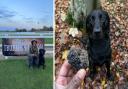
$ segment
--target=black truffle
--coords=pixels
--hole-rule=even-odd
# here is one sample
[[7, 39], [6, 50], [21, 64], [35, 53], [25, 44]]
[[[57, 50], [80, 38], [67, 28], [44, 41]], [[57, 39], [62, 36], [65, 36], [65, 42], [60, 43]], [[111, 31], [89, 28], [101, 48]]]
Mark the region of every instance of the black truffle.
[[88, 55], [86, 50], [82, 49], [78, 47], [71, 47], [67, 58], [68, 58], [69, 65], [70, 63], [74, 68], [78, 70], [83, 68], [86, 69], [89, 65], [88, 56], [86, 55]]

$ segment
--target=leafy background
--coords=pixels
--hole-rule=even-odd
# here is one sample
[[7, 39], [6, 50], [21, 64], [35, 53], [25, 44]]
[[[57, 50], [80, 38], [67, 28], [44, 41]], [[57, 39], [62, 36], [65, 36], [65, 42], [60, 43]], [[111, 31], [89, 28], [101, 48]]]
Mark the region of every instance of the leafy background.
[[[93, 82], [88, 76], [87, 76], [84, 81], [84, 84], [82, 84], [81, 88], [91, 89], [95, 88], [96, 89], [128, 89], [128, 0], [102, 0], [101, 3], [102, 9], [106, 10], [109, 14], [111, 22], [110, 23], [110, 28], [111, 32], [110, 35], [111, 39], [112, 55], [112, 61], [111, 70], [113, 74], [115, 79], [114, 81], [110, 81], [106, 80], [105, 75], [105, 71], [104, 67], [101, 69], [97, 69], [99, 70], [97, 75]], [[72, 40], [73, 38], [68, 34], [69, 30], [71, 27], [65, 22], [66, 14], [68, 13], [68, 9], [70, 1], [71, 0], [55, 0], [56, 7], [55, 12], [55, 21], [56, 19], [55, 26], [55, 78], [57, 78], [57, 76], [62, 65], [64, 61], [65, 60], [67, 59], [68, 51], [72, 45], [73, 44]], [[81, 34], [81, 32], [78, 33]]]

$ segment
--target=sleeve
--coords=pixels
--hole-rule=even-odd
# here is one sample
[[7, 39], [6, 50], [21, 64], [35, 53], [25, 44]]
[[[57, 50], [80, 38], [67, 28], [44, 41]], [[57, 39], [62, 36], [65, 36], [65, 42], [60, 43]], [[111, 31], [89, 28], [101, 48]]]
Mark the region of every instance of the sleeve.
[[32, 46], [30, 46], [29, 49], [29, 54], [32, 54]]

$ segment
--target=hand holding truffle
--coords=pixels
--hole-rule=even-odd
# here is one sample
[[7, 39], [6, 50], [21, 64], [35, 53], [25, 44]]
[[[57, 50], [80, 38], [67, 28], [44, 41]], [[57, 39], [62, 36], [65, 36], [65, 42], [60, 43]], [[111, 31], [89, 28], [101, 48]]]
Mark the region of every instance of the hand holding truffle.
[[69, 64], [67, 60], [66, 60], [62, 66], [60, 70], [60, 72], [56, 81], [56, 84], [55, 89], [78, 89], [80, 87], [82, 80], [84, 80], [85, 77], [87, 73], [88, 69], [84, 70], [86, 69], [80, 69], [75, 75], [73, 72], [72, 66]]

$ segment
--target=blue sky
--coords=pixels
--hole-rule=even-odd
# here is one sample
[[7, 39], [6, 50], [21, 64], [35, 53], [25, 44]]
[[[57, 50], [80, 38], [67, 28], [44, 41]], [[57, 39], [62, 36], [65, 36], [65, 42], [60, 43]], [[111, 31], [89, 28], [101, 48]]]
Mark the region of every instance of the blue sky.
[[10, 30], [16, 28], [24, 28], [28, 29], [35, 28], [41, 28], [45, 25], [46, 26], [52, 26], [53, 22], [53, 0], [1, 0], [0, 3], [0, 30], [5, 30], [5, 29], [9, 30], [10, 28]]

